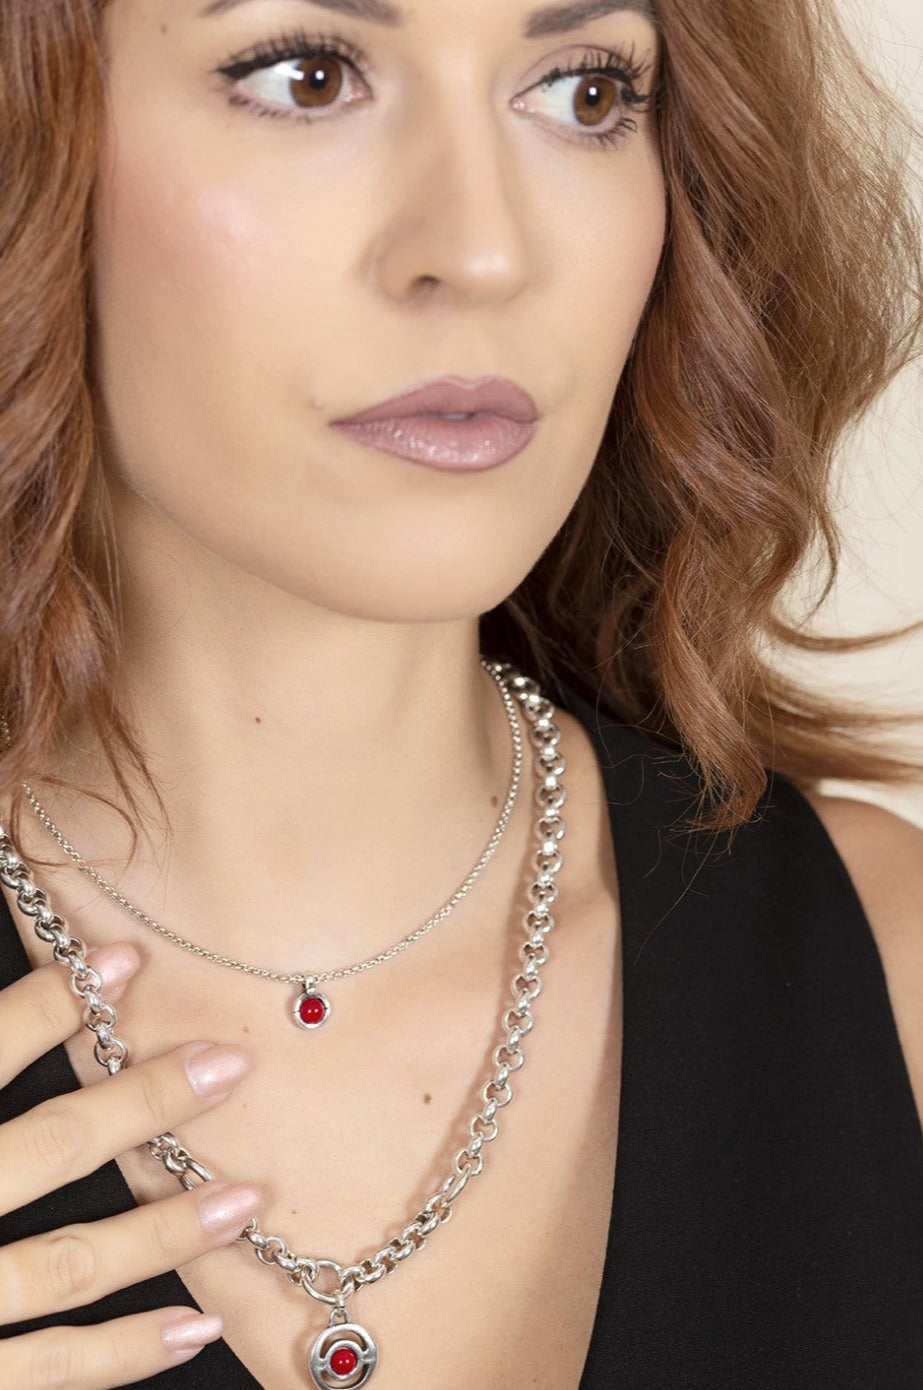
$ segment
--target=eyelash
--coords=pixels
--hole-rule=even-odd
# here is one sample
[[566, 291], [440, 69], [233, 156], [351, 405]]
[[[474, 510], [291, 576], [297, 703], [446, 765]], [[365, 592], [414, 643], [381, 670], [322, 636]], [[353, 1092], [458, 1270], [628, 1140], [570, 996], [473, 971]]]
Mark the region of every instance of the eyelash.
[[[636, 60], [633, 50], [623, 56], [609, 50], [590, 49], [576, 62], [554, 68], [535, 85], [544, 89], [567, 77], [592, 75], [609, 78], [621, 86], [623, 104], [638, 115], [650, 108], [651, 94], [639, 91], [639, 85], [649, 70], [650, 65]], [[596, 133], [588, 131], [576, 137], [579, 142], [586, 140], [599, 146], [612, 146], [638, 128], [635, 116], [625, 115], [611, 131]]]
[[[218, 75], [233, 85], [255, 72], [282, 62], [336, 57], [349, 65], [361, 76], [368, 65], [364, 53], [353, 44], [337, 36], [320, 34], [310, 37], [302, 30], [257, 45], [235, 57], [218, 69]], [[632, 51], [625, 55], [602, 49], [588, 49], [577, 62], [555, 67], [528, 90], [549, 88], [565, 78], [589, 75], [609, 78], [621, 86], [623, 104], [637, 115], [649, 109], [652, 94], [639, 91], [639, 85], [651, 66], [637, 61]], [[584, 134], [566, 138], [599, 146], [612, 146], [638, 128], [637, 121], [628, 114], [610, 131], [597, 133], [587, 130]], [[253, 111], [256, 115], [270, 119], [312, 122], [317, 118], [299, 116], [292, 111], [271, 108], [232, 90], [229, 100], [233, 105]]]

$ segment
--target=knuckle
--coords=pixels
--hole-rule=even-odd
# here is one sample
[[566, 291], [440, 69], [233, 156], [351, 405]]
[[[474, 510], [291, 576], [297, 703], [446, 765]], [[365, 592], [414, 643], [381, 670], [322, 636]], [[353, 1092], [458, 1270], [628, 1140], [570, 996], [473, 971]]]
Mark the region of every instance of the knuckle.
[[[21, 1241], [15, 1241], [0, 1250], [0, 1308], [4, 1312], [3, 1322], [17, 1322], [26, 1317], [30, 1309], [30, 1298], [34, 1291], [35, 1279], [34, 1261], [30, 1261], [26, 1244]], [[2, 1358], [0, 1358], [0, 1385], [8, 1385], [2, 1374]], [[4, 1335], [0, 1330], [0, 1338]]]
[[53, 1101], [39, 1105], [33, 1113], [28, 1132], [33, 1157], [43, 1170], [51, 1174], [63, 1173], [77, 1165], [79, 1159], [89, 1151], [91, 1137], [87, 1126], [73, 1107]]
[[64, 1306], [71, 1306], [82, 1301], [92, 1290], [96, 1279], [97, 1261], [91, 1242], [83, 1235], [74, 1230], [63, 1230], [51, 1237], [47, 1254], [46, 1273], [49, 1289]]
[[163, 1077], [159, 1072], [144, 1067], [136, 1073], [139, 1106], [146, 1121], [150, 1123], [151, 1132], [159, 1131], [168, 1113], [168, 1090]]
[[33, 1378], [31, 1383], [42, 1390], [74, 1390], [74, 1386], [79, 1383], [79, 1369], [75, 1338], [66, 1328], [48, 1330], [36, 1343], [36, 1350], [33, 1365]]
[[114, 1384], [121, 1386], [137, 1381], [139, 1372], [139, 1347], [134, 1338], [123, 1334], [114, 1337], [111, 1347], [111, 1352], [115, 1377]]
[[41, 987], [37, 989], [32, 1000], [32, 1011], [34, 1021], [43, 1034], [58, 1034], [64, 1021], [64, 1013], [58, 992], [45, 986], [43, 980]]
[[163, 1203], [154, 1203], [149, 1209], [151, 1223], [150, 1238], [152, 1246], [156, 1254], [168, 1267], [174, 1264], [176, 1256], [176, 1233], [174, 1223], [163, 1207]]

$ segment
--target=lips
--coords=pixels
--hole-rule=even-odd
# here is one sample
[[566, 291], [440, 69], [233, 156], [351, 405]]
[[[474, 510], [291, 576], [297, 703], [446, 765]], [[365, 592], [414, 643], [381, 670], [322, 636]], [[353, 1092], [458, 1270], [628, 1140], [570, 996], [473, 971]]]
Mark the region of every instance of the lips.
[[532, 438], [537, 428], [538, 410], [532, 396], [507, 378], [491, 377], [469, 382], [457, 377], [445, 377], [411, 389], [345, 419], [331, 422], [332, 429], [372, 448], [439, 469], [451, 471], [478, 471], [499, 465], [518, 454]]
[[538, 420], [538, 410], [532, 396], [507, 378], [491, 377], [469, 382], [457, 377], [445, 377], [411, 389], [337, 423], [362, 423], [430, 415], [489, 413], [525, 424]]

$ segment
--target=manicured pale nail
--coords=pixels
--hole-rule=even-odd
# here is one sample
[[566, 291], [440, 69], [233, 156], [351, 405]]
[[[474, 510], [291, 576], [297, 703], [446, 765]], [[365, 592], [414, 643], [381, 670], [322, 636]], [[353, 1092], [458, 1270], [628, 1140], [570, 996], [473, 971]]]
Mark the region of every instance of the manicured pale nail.
[[217, 1315], [191, 1314], [165, 1326], [162, 1331], [162, 1340], [166, 1350], [179, 1355], [180, 1359], [188, 1359], [206, 1345], [216, 1340], [223, 1334], [223, 1323]]
[[249, 1220], [257, 1212], [261, 1199], [261, 1193], [257, 1188], [244, 1186], [231, 1187], [226, 1184], [209, 1183], [203, 1186], [198, 1206], [198, 1218], [203, 1229], [215, 1236], [239, 1235]]
[[100, 975], [105, 995], [113, 1002], [120, 998], [128, 981], [138, 968], [141, 962], [139, 952], [126, 942], [95, 948], [87, 953], [87, 963]]
[[189, 1084], [200, 1098], [220, 1098], [227, 1094], [249, 1069], [250, 1063], [246, 1053], [238, 1048], [200, 1044], [194, 1050], [187, 1048], [185, 1068]]

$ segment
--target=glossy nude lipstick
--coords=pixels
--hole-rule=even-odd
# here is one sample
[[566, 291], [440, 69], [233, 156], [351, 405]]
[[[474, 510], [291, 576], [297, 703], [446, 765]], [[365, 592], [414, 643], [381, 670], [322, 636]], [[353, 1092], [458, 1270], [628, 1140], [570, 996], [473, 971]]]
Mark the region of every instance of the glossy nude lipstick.
[[368, 446], [436, 469], [458, 472], [482, 471], [502, 464], [521, 452], [535, 435], [539, 412], [531, 396], [507, 378], [489, 377], [470, 382], [457, 377], [443, 377], [395, 396], [346, 419], [331, 422], [331, 428]]

